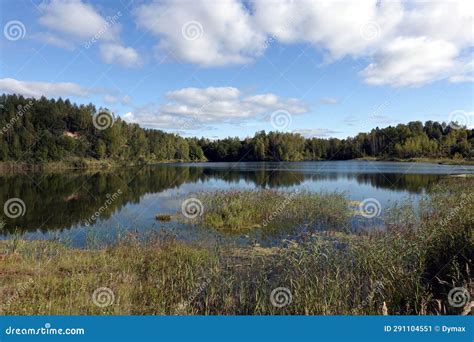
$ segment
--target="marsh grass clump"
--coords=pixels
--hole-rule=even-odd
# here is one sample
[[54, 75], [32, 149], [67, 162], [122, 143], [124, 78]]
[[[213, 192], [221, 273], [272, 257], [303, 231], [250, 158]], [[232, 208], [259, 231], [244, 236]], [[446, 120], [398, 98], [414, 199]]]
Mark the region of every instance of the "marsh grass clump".
[[329, 192], [313, 193], [306, 191], [295, 191], [289, 192], [269, 190], [233, 190], [229, 191], [205, 192], [198, 195], [204, 206], [204, 212], [198, 221], [201, 225], [219, 230], [231, 232], [239, 232], [255, 228], [278, 229], [303, 225], [322, 225], [329, 229], [334, 228], [343, 229], [348, 227], [348, 219], [350, 215], [348, 208], [348, 202], [343, 193]]

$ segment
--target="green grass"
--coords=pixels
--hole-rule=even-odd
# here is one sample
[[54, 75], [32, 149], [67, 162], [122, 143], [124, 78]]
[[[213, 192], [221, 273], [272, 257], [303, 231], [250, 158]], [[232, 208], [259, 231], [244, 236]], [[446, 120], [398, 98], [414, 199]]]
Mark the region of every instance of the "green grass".
[[[189, 245], [169, 239], [157, 238], [141, 243], [132, 235], [122, 239], [115, 245], [107, 248], [78, 250], [56, 242], [26, 241], [18, 237], [12, 240], [0, 242], [0, 306], [3, 314], [14, 315], [51, 314], [121, 314], [141, 315], [145, 314], [260, 315], [299, 314], [322, 315], [343, 314], [382, 314], [384, 306], [390, 314], [460, 314], [465, 308], [453, 308], [447, 301], [448, 292], [455, 287], [463, 287], [471, 291], [472, 275], [471, 268], [474, 250], [472, 231], [474, 224], [474, 178], [463, 180], [447, 179], [431, 191], [416, 209], [409, 203], [402, 203], [390, 209], [385, 220], [388, 229], [349, 235], [343, 232], [314, 234], [303, 242], [286, 247], [264, 248], [209, 248]], [[287, 287], [292, 293], [292, 303], [280, 308], [273, 306], [270, 297], [272, 290], [278, 287]], [[100, 287], [111, 288], [115, 298], [113, 304], [99, 308], [92, 300], [93, 292]], [[246, 213], [246, 223], [262, 217], [246, 211], [243, 199], [250, 200], [251, 193], [233, 193]], [[264, 193], [256, 196], [270, 196], [276, 205], [283, 198], [271, 193]]]
[[203, 205], [203, 214], [198, 217], [198, 223], [203, 226], [229, 232], [240, 232], [256, 228], [275, 229], [280, 229], [302, 225], [312, 225], [319, 224], [329, 229], [336, 228], [340, 230], [347, 228], [350, 214], [348, 210], [348, 201], [343, 194], [334, 192], [311, 193], [307, 191], [298, 191], [286, 192], [270, 190], [234, 190], [230, 191], [203, 192], [197, 196]]

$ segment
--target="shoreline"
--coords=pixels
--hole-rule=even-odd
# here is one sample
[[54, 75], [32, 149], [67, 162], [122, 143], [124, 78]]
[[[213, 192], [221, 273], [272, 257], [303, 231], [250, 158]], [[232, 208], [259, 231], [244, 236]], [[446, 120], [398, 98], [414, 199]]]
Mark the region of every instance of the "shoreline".
[[[148, 166], [166, 164], [178, 164], [191, 163], [196, 164], [208, 162], [217, 163], [227, 163], [216, 161], [192, 161], [176, 160], [149, 162], [124, 162], [112, 160], [101, 160], [85, 159], [83, 160], [73, 160], [54, 162], [49, 162], [40, 164], [5, 162], [0, 162], [0, 174], [11, 174], [27, 172], [53, 172], [76, 171], [89, 171], [112, 170], [119, 167], [127, 167]], [[444, 165], [474, 166], [474, 160], [466, 160], [442, 159], [436, 158], [432, 159], [426, 158], [412, 158], [408, 159], [388, 158], [381, 158], [366, 157], [344, 160], [313, 160], [291, 161], [284, 161], [289, 163], [308, 162], [347, 161], [387, 162], [411, 163], [424, 163]], [[264, 163], [270, 161], [251, 161]]]

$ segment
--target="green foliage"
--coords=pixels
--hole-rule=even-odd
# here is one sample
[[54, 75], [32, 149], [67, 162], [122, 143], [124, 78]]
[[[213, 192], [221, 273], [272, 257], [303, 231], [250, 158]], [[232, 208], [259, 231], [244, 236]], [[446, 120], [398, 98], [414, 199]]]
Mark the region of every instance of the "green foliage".
[[4, 106], [0, 110], [0, 161], [11, 161], [29, 163], [35, 163], [83, 158], [110, 159], [121, 161], [144, 161], [148, 162], [171, 161], [292, 161], [334, 159], [342, 160], [367, 157], [384, 158], [474, 158], [474, 130], [465, 128], [454, 129], [444, 123], [428, 121], [424, 125], [417, 121], [381, 129], [377, 127], [368, 133], [360, 133], [356, 136], [345, 139], [337, 139], [305, 138], [299, 134], [278, 132], [257, 132], [254, 137], [241, 140], [236, 136], [214, 141], [207, 139], [185, 138], [158, 130], [144, 129], [135, 124], [128, 124], [118, 118], [111, 127], [101, 131], [94, 127], [92, 117], [98, 112], [93, 105], [77, 105], [61, 99], [30, 99], [15, 95], [2, 95], [0, 99]]
[[204, 154], [196, 139], [187, 139], [158, 130], [143, 129], [136, 124], [128, 124], [119, 118], [115, 121], [111, 127], [101, 130], [95, 129], [92, 118], [98, 112], [93, 105], [77, 105], [61, 99], [32, 99], [14, 95], [2, 95], [0, 99], [3, 106], [0, 110], [0, 161], [11, 161], [27, 163], [37, 163], [66, 160], [75, 160], [84, 158], [109, 159], [120, 161], [154, 162], [179, 160], [186, 161], [198, 161], [206, 159]]
[[256, 133], [254, 137], [241, 141], [237, 138], [230, 138], [214, 141], [202, 139], [200, 143], [208, 159], [212, 161], [291, 161], [314, 160], [343, 160], [366, 157], [385, 158], [452, 158], [456, 155], [462, 158], [474, 158], [474, 130], [465, 128], [453, 129], [449, 125], [428, 121], [424, 125], [420, 122], [411, 122], [406, 125], [400, 124], [395, 127], [390, 126], [382, 129], [376, 128], [369, 133], [360, 133], [356, 136], [343, 139], [329, 138], [331, 139], [311, 138], [306, 139], [299, 134], [276, 132], [267, 133], [263, 131]]

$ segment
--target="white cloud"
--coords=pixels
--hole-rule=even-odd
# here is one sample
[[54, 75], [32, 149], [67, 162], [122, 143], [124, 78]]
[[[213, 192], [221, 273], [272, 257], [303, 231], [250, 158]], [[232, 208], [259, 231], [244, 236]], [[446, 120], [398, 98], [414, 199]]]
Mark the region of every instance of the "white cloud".
[[58, 97], [75, 96], [84, 97], [89, 95], [89, 90], [77, 84], [68, 82], [53, 83], [47, 82], [25, 81], [21, 81], [9, 78], [0, 79], [0, 92], [20, 94], [29, 97], [39, 97], [43, 96], [48, 97]]
[[305, 137], [306, 138], [321, 137], [329, 137], [334, 135], [335, 134], [339, 133], [339, 132], [324, 128], [316, 128], [312, 129], [297, 129], [292, 132], [294, 133], [298, 133]]
[[[474, 36], [472, 25], [474, 18], [474, 2], [467, 0], [406, 2], [401, 0], [380, 1], [376, 0], [331, 0], [321, 1], [307, 0], [291, 1], [254, 0], [247, 2], [236, 0], [223, 0], [215, 2], [200, 0], [191, 2], [164, 0], [138, 6], [135, 11], [135, 17], [139, 26], [151, 31], [158, 39], [158, 48], [185, 61], [208, 67], [251, 62], [264, 53], [270, 42], [275, 40], [283, 44], [308, 43], [324, 53], [328, 62], [349, 56], [360, 59], [364, 64], [367, 58], [372, 60], [363, 69], [362, 76], [367, 83], [375, 85], [417, 86], [441, 79], [446, 79], [453, 82], [470, 81], [474, 76], [467, 60], [471, 60], [469, 50], [473, 46]], [[186, 37], [182, 30], [186, 23], [193, 23], [192, 37]]]
[[432, 81], [448, 77], [459, 68], [456, 58], [459, 52], [456, 46], [452, 43], [440, 40], [431, 40], [425, 37], [409, 38], [405, 38], [399, 37], [391, 42], [374, 56], [374, 61], [365, 68], [361, 73], [365, 80], [369, 84], [377, 85], [390, 84], [396, 86], [419, 85]]
[[74, 44], [67, 40], [61, 38], [56, 35], [49, 33], [47, 33], [41, 32], [34, 35], [32, 37], [44, 43], [61, 48], [68, 50], [73, 50], [74, 48]]
[[118, 30], [118, 26], [112, 26], [108, 29], [104, 30], [107, 26], [107, 21], [95, 10], [93, 6], [82, 2], [79, 0], [54, 0], [50, 2], [43, 2], [39, 7], [42, 13], [39, 19], [40, 24], [54, 31], [63, 33], [73, 38], [84, 40], [90, 39], [103, 30], [102, 38], [106, 40], [111, 40], [117, 38]]
[[472, 79], [472, 67], [470, 76], [466, 76], [466, 50], [473, 45], [474, 2], [467, 0], [439, 2], [427, 1], [412, 2], [367, 0], [363, 1], [315, 1], [309, 0], [272, 2], [255, 0], [255, 18], [262, 28], [282, 42], [290, 43], [307, 42], [328, 53], [330, 59], [339, 59], [345, 56], [362, 57], [373, 57], [374, 59], [361, 74], [367, 83], [375, 85], [409, 86], [425, 84], [440, 79], [447, 79], [451, 81], [468, 81]]
[[136, 50], [130, 47], [125, 47], [119, 44], [112, 43], [110, 44], [104, 44], [100, 46], [100, 50], [101, 56], [104, 62], [109, 64], [113, 63], [117, 63], [124, 66], [128, 67], [132, 67], [140, 65], [140, 59], [138, 54]]
[[307, 106], [299, 100], [294, 98], [282, 98], [273, 94], [244, 95], [239, 89], [232, 87], [211, 87], [207, 88], [186, 88], [166, 93], [168, 101], [158, 107], [149, 106], [136, 109], [134, 113], [128, 113], [123, 117], [126, 121], [139, 123], [147, 127], [172, 129], [176, 128], [197, 129], [214, 124], [225, 123], [237, 124], [252, 120], [263, 120], [266, 115], [276, 110], [284, 110], [296, 115], [307, 112]]
[[235, 100], [240, 96], [240, 92], [237, 88], [231, 87], [209, 87], [207, 88], [186, 88], [174, 91], [168, 92], [166, 95], [169, 99], [191, 105], [206, 105], [211, 102], [216, 101]]
[[137, 51], [131, 47], [124, 46], [120, 41], [120, 31], [121, 27], [119, 22], [122, 14], [119, 10], [110, 16], [104, 17], [91, 5], [78, 0], [52, 0], [54, 1], [42, 3], [39, 7], [42, 13], [39, 19], [40, 24], [54, 32], [43, 32], [38, 34], [38, 38], [48, 44], [68, 49], [72, 49], [77, 44], [81, 44], [87, 49], [96, 43], [99, 43], [100, 53], [102, 60], [106, 63], [117, 63], [128, 67], [140, 65], [140, 59]]
[[265, 46], [265, 33], [257, 30], [250, 14], [241, 2], [236, 0], [228, 0], [210, 1], [206, 0], [182, 1], [165, 0], [142, 5], [136, 9], [135, 14], [138, 25], [150, 31], [159, 38], [158, 49], [166, 55], [169, 51], [174, 56], [182, 60], [205, 66], [219, 66], [233, 64], [247, 63], [263, 53]]
[[[367, 49], [383, 40], [400, 21], [403, 8], [399, 1], [383, 1], [378, 4], [378, 0], [348, 1], [315, 1], [311, 0], [289, 1], [264, 1], [254, 1], [255, 11], [255, 19], [261, 28], [280, 41], [287, 43], [307, 42], [326, 50], [331, 58], [338, 59], [348, 55], [358, 55], [364, 53]], [[365, 36], [361, 34], [361, 30], [371, 30], [375, 31]]]

